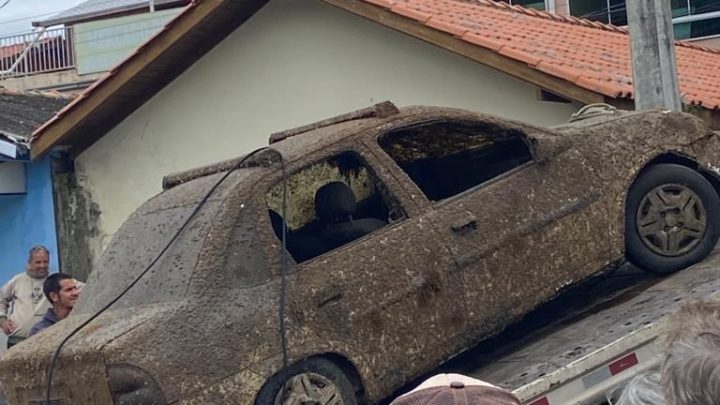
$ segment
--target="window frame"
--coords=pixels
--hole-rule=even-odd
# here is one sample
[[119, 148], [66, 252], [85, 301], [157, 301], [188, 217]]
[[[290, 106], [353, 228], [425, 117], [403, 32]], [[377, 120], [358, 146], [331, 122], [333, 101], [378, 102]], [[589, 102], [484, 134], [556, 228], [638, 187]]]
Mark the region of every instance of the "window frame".
[[[555, 0], [543, 0], [544, 4], [544, 10], [540, 10], [543, 11], [549, 12], [551, 13], [555, 13]], [[504, 0], [502, 1], [506, 1], [511, 5], [515, 5], [514, 1], [518, 1], [516, 0]], [[524, 5], [519, 4], [522, 6]]]
[[[720, 19], [720, 11], [716, 11], [712, 12], [697, 14], [690, 14], [683, 16], [673, 18], [672, 22], [674, 29], [676, 25], [681, 24], [690, 23], [698, 21], [702, 21], [714, 19]], [[684, 38], [679, 40], [692, 41], [708, 39], [716, 38], [720, 37], [720, 31], [719, 33], [703, 36]]]
[[530, 153], [531, 159], [524, 163], [483, 182], [469, 188], [461, 192], [443, 199], [437, 200], [430, 199], [420, 187], [384, 149], [380, 144], [380, 138], [394, 131], [410, 129], [428, 125], [445, 123], [450, 124], [481, 124], [487, 122], [480, 119], [456, 119], [454, 122], [452, 117], [440, 117], [410, 123], [406, 123], [378, 132], [371, 140], [374, 144], [372, 147], [378, 151], [385, 163], [391, 165], [395, 177], [401, 176], [401, 186], [407, 185], [412, 187], [411, 194], [421, 196], [424, 204], [429, 207], [437, 207], [455, 201], [479, 190], [487, 187], [495, 183], [506, 179], [539, 163], [537, 156], [537, 152], [533, 146], [527, 133], [523, 131], [525, 136], [523, 140]]
[[[611, 0], [601, 0], [605, 2], [606, 8], [605, 15], [607, 18], [607, 23], [615, 25], [612, 20], [613, 11], [611, 4]], [[568, 0], [567, 4], [568, 10], [568, 15], [579, 18], [583, 18], [590, 19], [582, 16], [577, 16], [573, 14], [573, 0]], [[627, 22], [626, 24], [616, 25], [622, 27], [627, 26]], [[628, 0], [625, 0], [625, 5], [624, 9], [627, 9], [626, 5]], [[605, 22], [597, 20], [589, 20], [594, 21]], [[626, 15], [626, 21], [627, 19], [627, 12]]]
[[[720, 10], [702, 13], [693, 13], [692, 8], [692, 0], [686, 0], [687, 6], [688, 14], [672, 18], [672, 22], [673, 28], [680, 24], [692, 23], [698, 21], [702, 21], [714, 19], [720, 19]], [[702, 36], [683, 38], [681, 40], [691, 41], [711, 39], [720, 37], [720, 31], [716, 34]], [[610, 24], [613, 24], [610, 0], [604, 0], [607, 7], [606, 16]], [[568, 0], [568, 14], [574, 17], [573, 10], [573, 0]], [[549, 12], [555, 12], [555, 7], [553, 3], [553, 10]], [[546, 4], [550, 1], [555, 2], [552, 0], [546, 0]], [[618, 26], [625, 27], [628, 25], [626, 24]], [[584, 18], [580, 16], [575, 16], [579, 18]], [[627, 4], [627, 0], [625, 0], [625, 4]], [[628, 8], [625, 5], [625, 10]]]
[[[289, 268], [289, 273], [296, 271], [329, 255], [337, 252], [341, 252], [347, 247], [366, 241], [366, 239], [383, 233], [390, 229], [403, 223], [413, 216], [412, 210], [408, 210], [408, 204], [400, 197], [398, 192], [387, 178], [383, 177], [382, 173], [378, 171], [376, 166], [372, 162], [375, 157], [371, 150], [367, 150], [366, 145], [346, 144], [337, 148], [330, 148], [314, 153], [299, 161], [291, 163], [286, 169], [285, 177], [289, 178], [312, 166], [346, 153], [353, 153], [376, 179], [381, 182], [382, 186], [402, 211], [403, 215], [400, 219], [390, 222], [384, 227], [336, 248], [327, 251], [308, 260], [299, 263], [295, 260], [290, 252], [285, 249], [285, 253], [290, 263], [294, 263], [294, 268]], [[272, 228], [270, 217], [268, 213], [267, 194], [271, 189], [283, 181], [283, 172], [279, 169], [261, 187], [262, 192], [257, 194], [260, 196], [262, 206], [265, 211], [263, 218], [258, 220], [267, 229], [258, 233], [269, 235], [272, 241], [282, 244], [282, 240], [276, 236]], [[272, 278], [280, 274], [271, 269]], [[389, 210], [391, 213], [394, 207], [390, 204]], [[270, 246], [263, 242], [263, 246]], [[266, 255], [270, 252], [266, 251]]]

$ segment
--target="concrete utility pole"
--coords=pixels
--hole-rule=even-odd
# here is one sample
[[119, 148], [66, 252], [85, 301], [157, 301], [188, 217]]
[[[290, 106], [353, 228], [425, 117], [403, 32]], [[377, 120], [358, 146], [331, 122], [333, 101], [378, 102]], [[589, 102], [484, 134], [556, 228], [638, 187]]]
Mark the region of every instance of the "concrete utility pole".
[[627, 5], [632, 57], [635, 106], [637, 110], [656, 108], [662, 108], [681, 111], [682, 105], [679, 89], [670, 0], [627, 0]]

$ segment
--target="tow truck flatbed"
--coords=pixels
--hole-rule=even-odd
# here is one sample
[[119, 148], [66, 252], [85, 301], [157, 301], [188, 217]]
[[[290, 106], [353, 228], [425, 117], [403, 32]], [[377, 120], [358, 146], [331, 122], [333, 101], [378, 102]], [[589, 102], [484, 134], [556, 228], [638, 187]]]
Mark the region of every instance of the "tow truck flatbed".
[[603, 276], [559, 298], [537, 314], [532, 314], [522, 323], [446, 364], [441, 371], [467, 374], [511, 390], [527, 405], [599, 404], [609, 400], [613, 390], [633, 376], [657, 365], [658, 361], [654, 342], [663, 328], [666, 316], [678, 309], [683, 302], [698, 299], [720, 298], [720, 254], [716, 252], [705, 261], [683, 271], [664, 277], [651, 276], [627, 266], [612, 274]]

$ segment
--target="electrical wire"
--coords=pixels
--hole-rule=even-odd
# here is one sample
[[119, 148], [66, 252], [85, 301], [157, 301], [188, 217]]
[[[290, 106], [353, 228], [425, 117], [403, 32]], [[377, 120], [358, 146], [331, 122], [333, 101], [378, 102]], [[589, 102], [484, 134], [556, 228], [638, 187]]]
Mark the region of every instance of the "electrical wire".
[[283, 194], [282, 209], [282, 254], [280, 291], [279, 304], [279, 323], [280, 327], [283, 368], [288, 367], [288, 362], [287, 341], [285, 319], [285, 308], [287, 263], [287, 251], [286, 247], [287, 239], [287, 225], [285, 219], [287, 216], [287, 175], [285, 162], [283, 158], [281, 161], [282, 169]]
[[54, 11], [36, 15], [30, 16], [19, 17], [11, 19], [5, 20], [0, 20], [0, 24], [3, 24], [17, 22], [35, 19], [35, 18], [47, 16], [59, 13], [65, 10], [56, 10], [58, 11]]
[[1, 5], [0, 6], [0, 10], [7, 6], [12, 0], [7, 0]]
[[114, 304], [139, 282], [142, 277], [147, 274], [162, 257], [187, 227], [191, 221], [204, 205], [219, 186], [246, 161], [253, 156], [264, 150], [275, 150], [280, 156], [284, 166], [284, 159], [278, 150], [263, 147], [253, 151], [246, 155], [228, 170], [206, 193], [177, 231], [151, 263], [126, 287], [113, 299], [84, 322], [73, 330], [70, 334], [63, 339], [55, 351], [47, 370], [47, 378], [46, 403], [51, 403], [52, 383], [52, 378], [57, 360], [62, 349], [69, 340], [71, 338]]

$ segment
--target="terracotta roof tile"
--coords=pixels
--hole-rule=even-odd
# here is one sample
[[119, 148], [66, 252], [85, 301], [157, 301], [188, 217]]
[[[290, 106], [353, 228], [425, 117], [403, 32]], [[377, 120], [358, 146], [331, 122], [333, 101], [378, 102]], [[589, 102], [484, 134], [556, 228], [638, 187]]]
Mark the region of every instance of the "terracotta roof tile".
[[[519, 61], [548, 74], [566, 80], [586, 89], [611, 97], [631, 97], [633, 79], [628, 29], [573, 17], [559, 16], [536, 10], [489, 0], [363, 0], [389, 8], [393, 12], [413, 19], [432, 28], [454, 35], [469, 43], [485, 48]], [[720, 63], [720, 51], [678, 41], [676, 48], [680, 86], [685, 102], [700, 105], [710, 109], [720, 109], [720, 75], [716, 68]]]
[[431, 14], [425, 13], [415, 8], [407, 7], [403, 5], [396, 5], [390, 9], [392, 12], [423, 22], [429, 20], [432, 16]]

